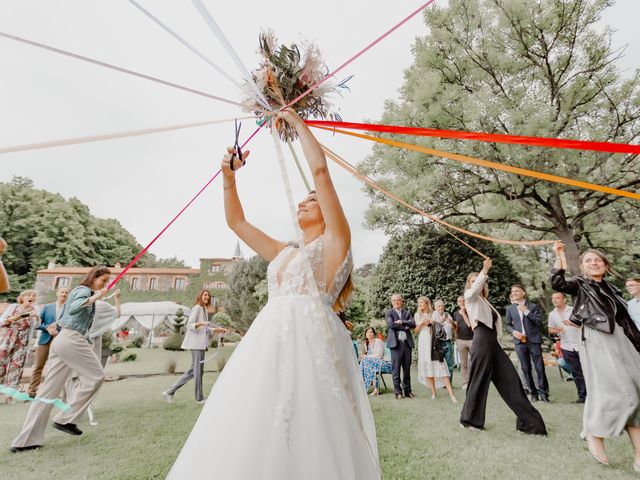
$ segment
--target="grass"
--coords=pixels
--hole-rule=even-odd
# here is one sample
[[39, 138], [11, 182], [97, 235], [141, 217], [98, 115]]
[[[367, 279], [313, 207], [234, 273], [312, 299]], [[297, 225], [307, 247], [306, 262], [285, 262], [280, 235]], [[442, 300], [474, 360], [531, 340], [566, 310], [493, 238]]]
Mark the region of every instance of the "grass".
[[[149, 375], [167, 374], [167, 367], [170, 362], [176, 362], [176, 372], [183, 372], [188, 369], [191, 364], [191, 356], [189, 352], [181, 351], [168, 351], [161, 348], [150, 349], [146, 348], [140, 348], [138, 349], [126, 349], [120, 354], [121, 358], [128, 352], [133, 352], [137, 354], [137, 359], [132, 362], [126, 362], [108, 363], [106, 369], [106, 376]], [[224, 357], [228, 358], [233, 350], [233, 347], [225, 347], [220, 348], [220, 354], [215, 358], [205, 363], [205, 371], [213, 371], [217, 370], [217, 363], [218, 359]], [[206, 354], [205, 358], [209, 358], [215, 351], [210, 349]]]
[[[553, 404], [537, 404], [545, 420], [550, 434], [547, 438], [531, 437], [515, 431], [515, 418], [492, 388], [488, 405], [486, 431], [474, 432], [460, 429], [457, 422], [462, 404], [452, 405], [443, 389], [436, 400], [430, 400], [426, 387], [415, 385], [416, 400], [394, 400], [391, 390], [370, 400], [376, 420], [383, 478], [389, 480], [419, 480], [448, 478], [499, 479], [560, 479], [569, 478], [628, 479], [637, 478], [631, 468], [633, 457], [628, 440], [624, 437], [608, 441], [608, 452], [612, 464], [609, 468], [597, 465], [587, 452], [585, 443], [578, 438], [583, 407], [571, 403], [576, 397], [574, 384], [560, 382], [556, 369], [548, 368]], [[28, 404], [0, 405], [0, 478], [19, 478], [25, 480], [49, 478], [80, 479], [164, 479], [202, 407], [193, 401], [193, 383], [177, 392], [174, 404], [166, 405], [159, 394], [176, 379], [175, 375], [158, 375], [145, 378], [131, 378], [105, 384], [95, 401], [94, 410], [99, 426], [91, 427], [85, 419], [80, 426], [86, 433], [81, 437], [73, 437], [48, 428], [45, 449], [13, 455], [6, 449], [21, 427]], [[135, 363], [109, 365], [110, 374], [162, 373], [166, 360], [176, 354], [179, 366], [189, 366], [189, 353], [142, 349]], [[205, 390], [210, 389], [218, 374], [205, 374]], [[463, 391], [456, 389], [455, 394], [462, 400]], [[453, 385], [459, 385], [460, 377], [457, 373]], [[216, 466], [204, 465], [211, 470], [213, 475]]]

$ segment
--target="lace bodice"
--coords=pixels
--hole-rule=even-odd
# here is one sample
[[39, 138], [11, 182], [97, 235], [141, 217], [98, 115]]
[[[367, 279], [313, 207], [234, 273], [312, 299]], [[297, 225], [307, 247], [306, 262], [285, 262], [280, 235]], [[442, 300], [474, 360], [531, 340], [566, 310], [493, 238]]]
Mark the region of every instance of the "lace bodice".
[[[314, 291], [309, 284], [304, 263], [304, 258], [299, 247], [290, 245], [281, 251], [269, 264], [267, 272], [269, 297], [309, 295], [313, 295]], [[328, 305], [333, 305], [346, 282], [352, 269], [352, 260], [351, 251], [348, 252], [343, 262], [336, 272], [331, 285], [327, 285], [326, 271], [323, 252], [323, 235], [306, 246], [306, 250], [314, 276], [318, 291]]]

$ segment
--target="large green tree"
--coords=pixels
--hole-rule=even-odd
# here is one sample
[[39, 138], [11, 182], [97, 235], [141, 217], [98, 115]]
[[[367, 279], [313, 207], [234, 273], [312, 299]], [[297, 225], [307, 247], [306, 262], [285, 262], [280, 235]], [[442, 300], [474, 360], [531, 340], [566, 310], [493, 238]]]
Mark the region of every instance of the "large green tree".
[[242, 332], [247, 331], [259, 311], [265, 304], [267, 300], [266, 281], [267, 262], [259, 256], [255, 256], [248, 260], [243, 260], [237, 263], [229, 276], [228, 288], [224, 302], [225, 311], [230, 315], [232, 326]]
[[[433, 301], [441, 298], [449, 311], [454, 311], [457, 297], [463, 293], [465, 281], [469, 273], [481, 270], [483, 259], [450, 236], [437, 231], [430, 226], [420, 226], [407, 229], [393, 236], [386, 246], [374, 271], [369, 279], [369, 288], [367, 302], [367, 310], [371, 318], [380, 318], [385, 310], [390, 308], [390, 296], [394, 293], [402, 293], [409, 311], [415, 311], [416, 301], [419, 296], [425, 295]], [[511, 264], [495, 245], [485, 246], [485, 253], [493, 259], [493, 266], [489, 276], [490, 301], [499, 309], [507, 304], [511, 285], [520, 281]], [[479, 242], [471, 239], [470, 244], [477, 246]]]
[[[74, 266], [113, 265], [118, 262], [125, 263], [134, 257], [142, 248], [135, 239], [117, 220], [96, 218], [90, 212], [88, 207], [75, 198], [67, 200], [60, 195], [34, 188], [32, 180], [15, 176], [11, 182], [0, 184], [0, 235], [10, 246], [2, 259], [10, 275], [12, 290], [0, 299], [12, 298], [21, 289], [33, 287], [37, 270], [46, 268], [50, 259], [61, 265]], [[136, 266], [172, 266], [184, 263], [174, 258], [166, 260], [159, 259], [147, 253]]]
[[[624, 51], [612, 49], [610, 29], [595, 28], [604, 9], [614, 3], [609, 0], [450, 0], [446, 6], [433, 6], [424, 13], [428, 34], [415, 42], [415, 61], [406, 73], [399, 100], [387, 102], [382, 123], [470, 131], [634, 143], [640, 135], [640, 70], [624, 78], [617, 64]], [[640, 202], [609, 195], [462, 164], [437, 157], [378, 146], [361, 167], [387, 187], [423, 209], [460, 224], [507, 238], [559, 238], [565, 243], [571, 270], [577, 271], [579, 250], [586, 247], [602, 248], [625, 261], [627, 269], [640, 266], [640, 243], [634, 229], [640, 218]], [[467, 141], [419, 138], [419, 144], [640, 193], [640, 180], [636, 156], [571, 150], [548, 149]], [[368, 212], [368, 225], [392, 230], [418, 221], [414, 215], [371, 192], [372, 204]]]

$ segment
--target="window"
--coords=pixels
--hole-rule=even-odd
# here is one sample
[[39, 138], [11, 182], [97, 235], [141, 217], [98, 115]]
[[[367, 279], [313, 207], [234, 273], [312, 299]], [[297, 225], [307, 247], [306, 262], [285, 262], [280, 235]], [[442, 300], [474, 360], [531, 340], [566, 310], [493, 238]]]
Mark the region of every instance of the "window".
[[205, 282], [203, 285], [203, 289], [209, 290], [215, 287], [213, 282]]
[[68, 287], [70, 283], [70, 278], [68, 277], [56, 277], [54, 285], [55, 289], [57, 289], [63, 287]]
[[209, 270], [210, 273], [218, 273], [222, 271], [222, 266], [218, 264], [212, 264]]
[[215, 288], [221, 289], [226, 288], [226, 286], [224, 282], [216, 282], [215, 284]]
[[131, 282], [130, 286], [131, 290], [138, 290], [140, 287], [140, 278], [138, 277], [133, 277], [132, 279], [131, 277]]
[[175, 278], [174, 281], [174, 289], [177, 290], [185, 290], [186, 286], [186, 279], [184, 278]]
[[148, 290], [157, 290], [158, 288], [158, 279], [154, 277], [150, 277], [149, 280]]

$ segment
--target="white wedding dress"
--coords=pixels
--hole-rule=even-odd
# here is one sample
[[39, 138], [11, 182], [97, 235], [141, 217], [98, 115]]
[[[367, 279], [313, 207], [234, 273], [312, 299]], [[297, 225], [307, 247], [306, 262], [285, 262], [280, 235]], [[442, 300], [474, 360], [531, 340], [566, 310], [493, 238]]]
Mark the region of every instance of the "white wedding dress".
[[217, 380], [195, 425], [167, 478], [175, 480], [217, 479], [222, 480], [380, 480], [380, 473], [374, 421], [349, 334], [331, 308], [347, 279], [352, 267], [350, 252], [327, 289], [321, 237], [305, 247], [314, 279], [314, 286], [303, 253], [299, 248], [288, 246], [271, 262], [267, 270], [269, 299], [234, 352]]

